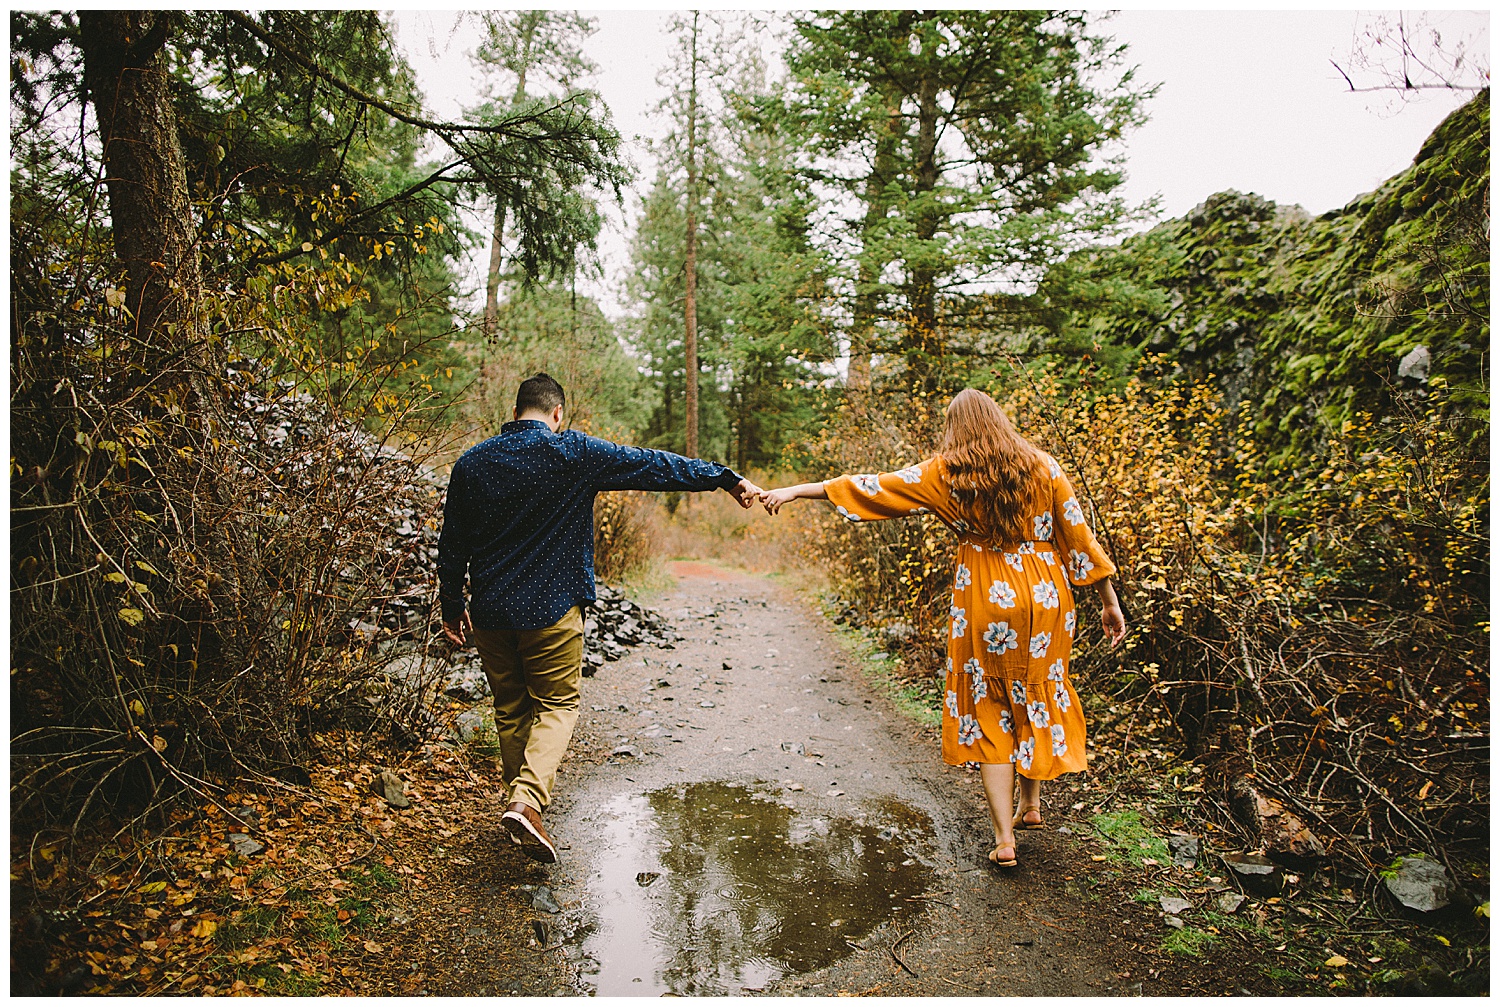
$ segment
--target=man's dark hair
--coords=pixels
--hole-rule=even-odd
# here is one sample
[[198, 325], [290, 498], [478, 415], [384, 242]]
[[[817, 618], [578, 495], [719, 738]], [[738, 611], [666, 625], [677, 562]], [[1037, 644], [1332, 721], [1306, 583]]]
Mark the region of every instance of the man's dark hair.
[[555, 379], [543, 372], [539, 372], [533, 376], [523, 381], [519, 387], [516, 398], [515, 411], [518, 416], [532, 410], [549, 413], [555, 408], [565, 403], [565, 395], [562, 387]]

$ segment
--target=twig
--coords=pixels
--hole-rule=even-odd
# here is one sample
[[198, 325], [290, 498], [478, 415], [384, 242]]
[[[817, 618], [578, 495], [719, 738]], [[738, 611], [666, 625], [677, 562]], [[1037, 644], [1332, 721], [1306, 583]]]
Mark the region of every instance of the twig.
[[900, 957], [898, 953], [898, 947], [913, 935], [914, 931], [909, 931], [902, 935], [893, 943], [889, 949], [891, 956], [901, 968], [913, 977], [919, 977], [917, 973], [910, 968]]

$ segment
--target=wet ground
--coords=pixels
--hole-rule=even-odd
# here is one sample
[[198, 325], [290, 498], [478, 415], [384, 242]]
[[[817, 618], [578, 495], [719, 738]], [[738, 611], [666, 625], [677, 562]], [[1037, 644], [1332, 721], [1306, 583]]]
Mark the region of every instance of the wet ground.
[[675, 590], [654, 600], [685, 638], [673, 649], [640, 648], [583, 683], [583, 714], [545, 819], [562, 856], [555, 867], [531, 863], [505, 840], [495, 769], [477, 765], [463, 828], [451, 821], [438, 835], [453, 837], [446, 871], [431, 876], [406, 908], [413, 921], [389, 930], [393, 953], [356, 990], [446, 995], [1086, 995], [1186, 989], [1141, 953], [1160, 944], [1159, 912], [1104, 884], [1104, 856], [1072, 809], [1085, 807], [1071, 784], [1052, 784], [1043, 792], [1049, 830], [1019, 835], [1021, 867], [1003, 873], [985, 860], [993, 840], [977, 773], [942, 765], [936, 731], [916, 726], [873, 689], [819, 614], [777, 582], [695, 563], [677, 563]]
[[[895, 973], [909, 982], [919, 970], [897, 961], [927, 954], [921, 933], [936, 908], [991, 921], [1021, 894], [983, 860], [993, 841], [979, 799], [977, 775], [941, 767], [935, 738], [900, 715], [872, 690], [819, 615], [773, 582], [695, 563], [677, 563], [677, 590], [656, 601], [686, 639], [673, 650], [636, 652], [587, 682], [576, 749], [606, 758], [582, 779], [564, 776], [547, 823], [566, 849], [567, 879], [553, 888], [562, 905], [575, 906], [575, 987], [602, 995], [729, 995], [827, 990]], [[1047, 992], [1102, 992], [1107, 972], [1048, 968]], [[1012, 962], [1020, 951], [1035, 958], [1039, 934], [1028, 943], [1004, 946]]]

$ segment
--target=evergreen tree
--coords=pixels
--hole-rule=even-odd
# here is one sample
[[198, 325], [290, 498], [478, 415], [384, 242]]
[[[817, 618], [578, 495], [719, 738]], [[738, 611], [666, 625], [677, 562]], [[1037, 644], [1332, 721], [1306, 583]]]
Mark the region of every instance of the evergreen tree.
[[932, 12], [894, 11], [823, 12], [795, 19], [795, 37], [786, 55], [791, 78], [782, 103], [765, 108], [797, 143], [804, 167], [837, 205], [825, 218], [824, 245], [838, 252], [849, 280], [851, 381], [862, 382], [869, 353], [900, 354], [911, 375], [930, 388], [946, 359], [986, 349], [986, 333], [1015, 319], [1016, 293], [1025, 291], [1051, 262], [1087, 239], [1110, 233], [1128, 217], [1127, 208], [1113, 192], [1123, 179], [1118, 161], [1105, 156], [1108, 146], [1141, 119], [1142, 91], [1122, 64], [1124, 48], [1093, 32], [1084, 14], [1018, 10]]

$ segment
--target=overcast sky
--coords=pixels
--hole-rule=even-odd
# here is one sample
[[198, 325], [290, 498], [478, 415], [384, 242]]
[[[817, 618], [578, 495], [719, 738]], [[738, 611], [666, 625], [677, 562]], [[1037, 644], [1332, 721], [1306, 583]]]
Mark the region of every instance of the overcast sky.
[[[1410, 102], [1393, 102], [1387, 94], [1353, 94], [1329, 60], [1347, 61], [1361, 20], [1357, 11], [1156, 12], [1124, 10], [1108, 22], [1107, 31], [1129, 45], [1129, 60], [1139, 67], [1139, 79], [1162, 85], [1147, 109], [1151, 121], [1128, 136], [1126, 197], [1136, 202], [1159, 195], [1164, 217], [1179, 216], [1213, 193], [1233, 188], [1302, 207], [1315, 214], [1343, 205], [1408, 165], [1430, 131], [1469, 95], [1433, 90]], [[601, 69], [595, 83], [612, 111], [640, 173], [639, 190], [651, 179], [651, 161], [638, 138], [660, 135], [664, 124], [649, 114], [662, 95], [655, 79], [670, 49], [665, 30], [670, 11], [584, 11], [598, 18], [598, 31], [584, 47]], [[460, 22], [453, 11], [398, 12], [398, 38], [434, 111], [450, 116], [474, 99], [475, 79], [466, 53], [478, 40], [471, 23]], [[631, 196], [601, 241], [607, 277], [591, 290], [610, 314], [619, 314], [618, 280], [627, 265], [627, 228], [638, 204]], [[1450, 38], [1479, 36], [1488, 54], [1488, 12], [1433, 12], [1426, 16]], [[475, 262], [474, 276], [482, 276], [483, 262]]]

